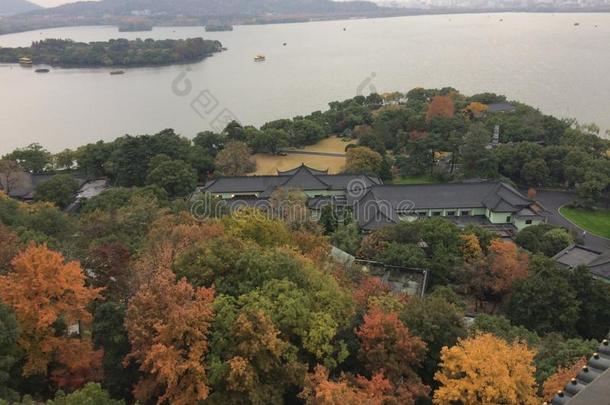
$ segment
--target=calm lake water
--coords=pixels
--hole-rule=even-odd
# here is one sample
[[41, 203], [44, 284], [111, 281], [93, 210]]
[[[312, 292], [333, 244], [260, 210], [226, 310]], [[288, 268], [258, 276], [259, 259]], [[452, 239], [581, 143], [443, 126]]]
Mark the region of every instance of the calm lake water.
[[[124, 75], [110, 76], [110, 69], [53, 69], [49, 74], [36, 74], [32, 70], [13, 65], [0, 65], [0, 154], [35, 141], [54, 151], [102, 139], [110, 140], [126, 133], [141, 134], [172, 127], [189, 138], [202, 130], [221, 125], [224, 118], [234, 116], [244, 124], [260, 125], [267, 121], [324, 109], [328, 102], [376, 91], [406, 91], [412, 88], [452, 86], [467, 94], [492, 90], [533, 105], [550, 114], [596, 123], [603, 128], [610, 128], [610, 14], [481, 14], [476, 15], [427, 16], [256, 26], [237, 26], [233, 32], [206, 33], [202, 27], [162, 27], [146, 33], [119, 33], [115, 27], [81, 27], [53, 29], [0, 36], [0, 46], [27, 46], [31, 41], [46, 38], [69, 38], [80, 41], [106, 40], [113, 38], [183, 38], [200, 36], [221, 41], [229, 50], [196, 64], [157, 68], [127, 69]], [[259, 53], [267, 56], [266, 63], [255, 63], [252, 58]]]

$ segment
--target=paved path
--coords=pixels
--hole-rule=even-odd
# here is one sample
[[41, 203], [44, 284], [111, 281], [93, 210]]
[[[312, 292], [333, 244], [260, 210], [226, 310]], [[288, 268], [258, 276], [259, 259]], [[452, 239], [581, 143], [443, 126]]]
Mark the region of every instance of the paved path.
[[[560, 191], [538, 191], [536, 199], [544, 206], [549, 213], [548, 222], [551, 224], [561, 226], [570, 229], [575, 229], [582, 233], [584, 230], [572, 223], [562, 216], [559, 212], [560, 207], [575, 200], [576, 196], [574, 192]], [[610, 240], [592, 235], [588, 232], [584, 241], [586, 246], [594, 250], [603, 251], [610, 250]]]

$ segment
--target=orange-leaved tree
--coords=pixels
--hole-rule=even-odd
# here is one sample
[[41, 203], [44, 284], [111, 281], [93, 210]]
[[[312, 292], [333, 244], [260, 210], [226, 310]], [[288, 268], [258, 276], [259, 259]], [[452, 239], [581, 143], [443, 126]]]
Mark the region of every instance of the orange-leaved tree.
[[94, 351], [91, 342], [82, 332], [92, 322], [92, 316], [86, 307], [94, 300], [100, 298], [100, 289], [90, 288], [85, 285], [85, 277], [78, 262], [65, 262], [62, 255], [44, 246], [31, 245], [12, 260], [13, 271], [7, 275], [0, 277], [0, 299], [13, 308], [17, 316], [22, 331], [19, 342], [26, 354], [26, 362], [23, 368], [24, 376], [51, 374], [52, 379], [60, 386], [76, 387], [97, 378], [102, 353]]
[[587, 363], [587, 358], [582, 358], [577, 361], [570, 367], [565, 368], [561, 367], [543, 383], [543, 398], [550, 402], [555, 395], [559, 390], [563, 390], [566, 385], [576, 376]]
[[142, 284], [134, 297], [130, 300], [126, 314], [125, 323], [132, 349], [126, 358], [125, 364], [132, 360], [138, 363], [143, 375], [134, 390], [135, 397], [144, 404], [156, 399], [157, 404], [168, 403], [183, 405], [196, 403], [207, 398], [209, 391], [204, 359], [208, 351], [208, 340], [207, 336], [213, 317], [212, 305], [214, 298], [214, 291], [210, 288], [193, 288], [184, 278], [176, 283], [174, 274], [168, 268], [157, 270], [147, 284]]
[[503, 296], [511, 292], [513, 283], [518, 280], [527, 277], [528, 273], [529, 258], [526, 252], [520, 251], [516, 244], [510, 241], [505, 241], [500, 239], [496, 239], [491, 242], [489, 249], [488, 260], [489, 269], [491, 276], [491, 283], [489, 287], [493, 293]]
[[384, 376], [382, 372], [374, 373], [370, 379], [360, 376], [353, 377], [349, 375], [342, 375], [335, 380], [329, 379], [329, 372], [323, 365], [317, 365], [314, 370], [305, 377], [304, 387], [299, 396], [308, 405], [340, 405], [344, 404], [355, 405], [371, 405], [404, 404], [412, 403], [411, 393], [403, 387], [397, 387]]
[[0, 222], [0, 246], [3, 248], [0, 248], [0, 274], [7, 273], [10, 269], [10, 264], [12, 260], [17, 254], [19, 251], [19, 243], [20, 245], [19, 237], [6, 226]]
[[464, 109], [469, 112], [475, 117], [479, 117], [485, 112], [488, 110], [488, 106], [485, 104], [478, 102], [474, 101], [476, 102], [472, 102]]
[[434, 396], [434, 404], [439, 405], [451, 405], [457, 403], [473, 405], [503, 404], [524, 405], [532, 405], [541, 403], [536, 394], [536, 385], [534, 376], [535, 368], [533, 361], [535, 353], [529, 349], [525, 343], [517, 342], [510, 344], [490, 334], [480, 334], [480, 335], [459, 341], [455, 346], [442, 348], [440, 370], [435, 374], [435, 379], [440, 385]]
[[469, 282], [471, 290], [476, 297], [480, 300], [487, 300], [499, 302], [511, 292], [513, 284], [518, 280], [526, 278], [528, 274], [529, 260], [527, 253], [520, 251], [516, 244], [510, 241], [506, 241], [499, 239], [494, 239], [490, 245], [488, 255], [483, 259], [470, 264], [472, 272]]
[[384, 311], [380, 306], [372, 306], [364, 316], [362, 325], [355, 331], [360, 340], [360, 346], [359, 357], [367, 371], [374, 373], [383, 373], [398, 389], [402, 390], [402, 404], [414, 403], [417, 397], [427, 395], [428, 387], [424, 385], [415, 371], [422, 364], [426, 351], [426, 344], [418, 337], [413, 335], [409, 330], [400, 320], [396, 312]]
[[454, 115], [454, 103], [451, 97], [447, 95], [440, 95], [434, 97], [430, 103], [427, 110], [426, 115], [426, 120], [429, 121], [436, 117], [443, 118], [452, 118]]

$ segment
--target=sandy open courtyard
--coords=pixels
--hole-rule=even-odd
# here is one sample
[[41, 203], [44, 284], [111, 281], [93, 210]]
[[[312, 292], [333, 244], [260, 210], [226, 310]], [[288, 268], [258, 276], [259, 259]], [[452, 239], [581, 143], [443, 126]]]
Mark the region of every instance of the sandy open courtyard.
[[[337, 156], [325, 156], [287, 153], [287, 156], [283, 156], [267, 154], [255, 154], [253, 157], [256, 163], [257, 169], [254, 175], [276, 175], [278, 170], [288, 170], [300, 165], [303, 163], [313, 168], [323, 170], [328, 169], [329, 173], [334, 174], [341, 172], [345, 164], [345, 157]], [[341, 139], [336, 137], [330, 137], [314, 145], [306, 147], [300, 150], [311, 152], [344, 153], [345, 148], [350, 142], [345, 142]]]

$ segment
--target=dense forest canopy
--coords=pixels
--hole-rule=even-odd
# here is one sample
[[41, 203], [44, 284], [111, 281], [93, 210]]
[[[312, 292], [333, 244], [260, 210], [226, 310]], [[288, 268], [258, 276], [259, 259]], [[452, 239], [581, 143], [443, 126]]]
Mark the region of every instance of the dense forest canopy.
[[[449, 88], [354, 97], [307, 116], [276, 120], [257, 128], [232, 122], [220, 133], [202, 131], [192, 141], [168, 129], [152, 135], [126, 136], [52, 154], [36, 144], [13, 151], [0, 159], [0, 173], [10, 180], [15, 173], [59, 173], [50, 186], [37, 188], [34, 203], [22, 203], [0, 192], [0, 374], [0, 404], [80, 404], [84, 403], [243, 404], [443, 404], [540, 403], [562, 387], [610, 329], [610, 286], [594, 278], [585, 266], [570, 270], [558, 267], [551, 257], [579, 237], [548, 223], [523, 229], [513, 241], [502, 239], [489, 229], [472, 225], [460, 227], [441, 216], [404, 222], [364, 234], [349, 214], [339, 220], [323, 213], [318, 222], [307, 214], [295, 219], [264, 215], [253, 208], [239, 211], [217, 210], [202, 219], [191, 211], [200, 196], [190, 194], [197, 184], [221, 173], [234, 175], [252, 172], [251, 152], [277, 153], [282, 147], [310, 145], [332, 134], [358, 142], [348, 151], [348, 170], [367, 171], [395, 182], [406, 176], [431, 175], [442, 181], [495, 177], [532, 187], [543, 185], [578, 190], [581, 205], [603, 205], [610, 181], [608, 141], [599, 137], [597, 128], [548, 116], [531, 107], [493, 94], [465, 96]], [[331, 244], [359, 257], [396, 266], [425, 268], [430, 271], [430, 286], [422, 298], [393, 291], [383, 279], [330, 259]], [[109, 178], [113, 187], [85, 202], [81, 210], [70, 214], [60, 210], [76, 187], [70, 174]], [[306, 212], [306, 200], [297, 189], [272, 196]], [[465, 313], [478, 314], [470, 325], [464, 322]]]
[[154, 65], [165, 65], [177, 63], [195, 62], [222, 50], [222, 44], [218, 41], [195, 38], [180, 40], [168, 40], [138, 39], [134, 40], [120, 39], [115, 39], [104, 42], [97, 42], [85, 43], [59, 39], [47, 39], [33, 42], [30, 47], [10, 48], [0, 48], [0, 63], [18, 63], [20, 58], [26, 57], [31, 59], [34, 64], [47, 64], [52, 66], [71, 67], [103, 67], [120, 66], [124, 67]]

